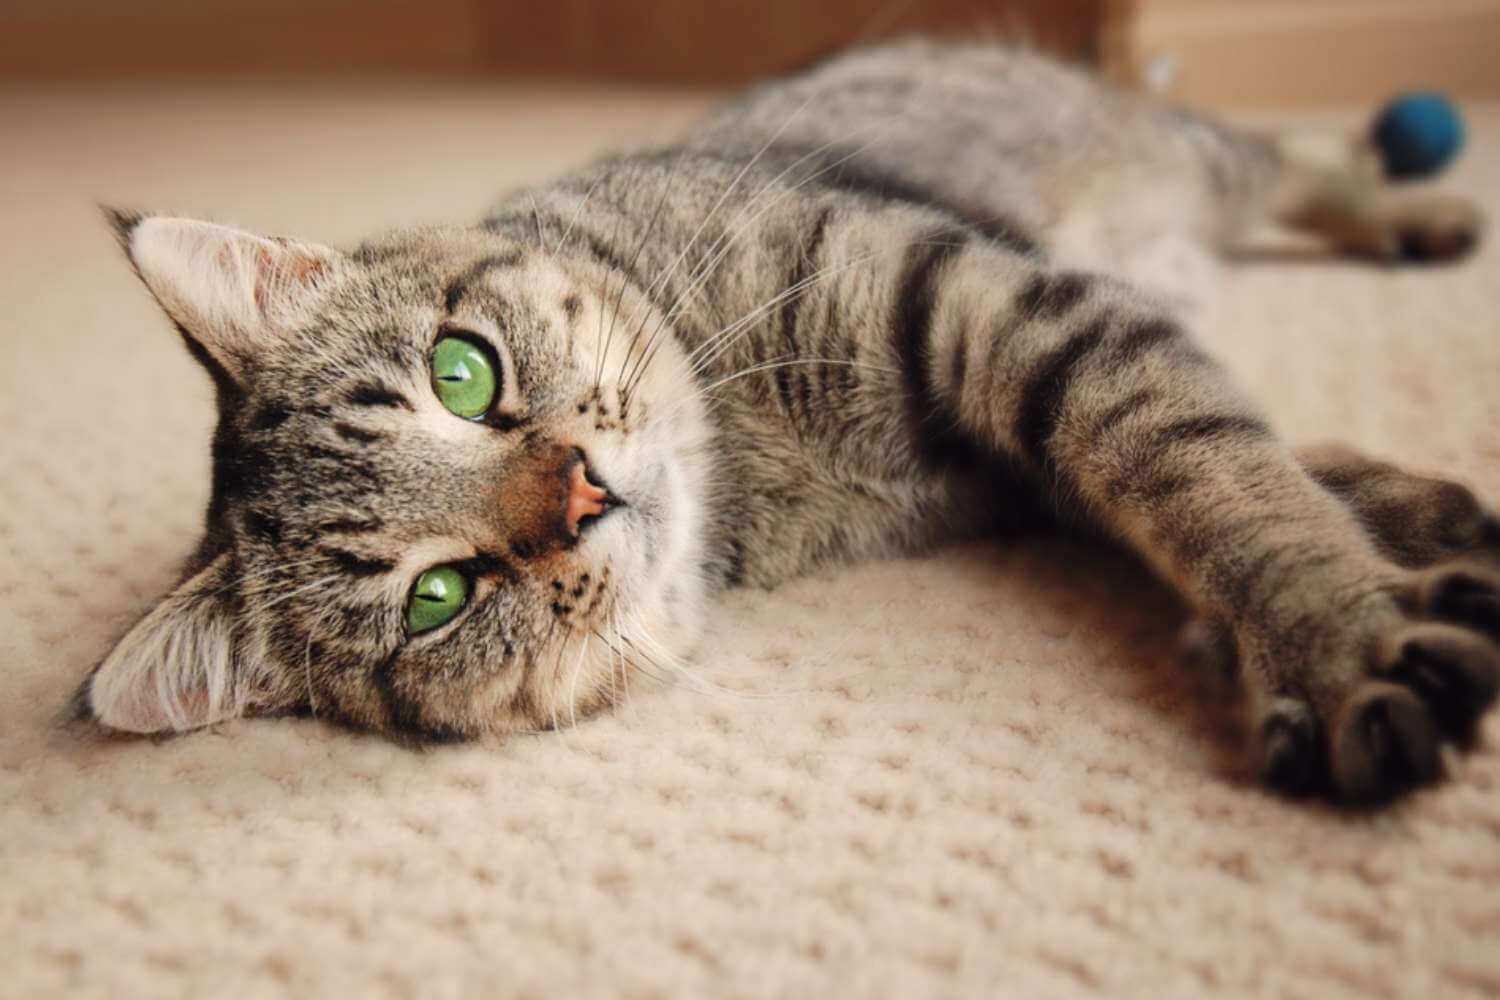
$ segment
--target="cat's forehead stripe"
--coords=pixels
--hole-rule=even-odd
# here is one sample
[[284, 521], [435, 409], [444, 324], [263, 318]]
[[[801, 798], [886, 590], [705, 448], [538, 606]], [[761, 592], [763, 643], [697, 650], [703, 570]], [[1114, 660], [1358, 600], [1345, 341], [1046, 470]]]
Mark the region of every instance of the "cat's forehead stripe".
[[363, 382], [356, 385], [348, 391], [345, 397], [348, 403], [360, 406], [373, 407], [388, 407], [413, 410], [413, 406], [406, 396], [385, 384], [377, 382]]
[[322, 522], [316, 526], [319, 533], [332, 534], [362, 534], [380, 531], [384, 525], [383, 520], [376, 515], [363, 518], [343, 518]]
[[389, 572], [395, 568], [395, 563], [385, 559], [361, 556], [351, 551], [330, 546], [320, 546], [317, 551], [330, 559], [342, 570], [349, 575], [360, 577], [380, 575]]
[[524, 261], [524, 254], [519, 250], [514, 250], [506, 253], [486, 256], [471, 266], [446, 286], [443, 293], [445, 311], [451, 314], [455, 311], [472, 286], [485, 276], [490, 270], [517, 267]]

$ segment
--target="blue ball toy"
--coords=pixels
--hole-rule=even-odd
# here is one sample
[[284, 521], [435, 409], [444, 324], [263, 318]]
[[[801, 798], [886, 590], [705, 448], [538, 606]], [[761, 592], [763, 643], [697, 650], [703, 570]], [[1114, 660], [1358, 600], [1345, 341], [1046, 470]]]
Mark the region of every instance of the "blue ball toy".
[[1411, 93], [1398, 96], [1385, 105], [1375, 120], [1371, 134], [1373, 142], [1381, 155], [1386, 176], [1399, 180], [1414, 179], [1434, 175], [1446, 167], [1461, 149], [1465, 135], [1464, 123], [1457, 109], [1447, 98], [1435, 93]]

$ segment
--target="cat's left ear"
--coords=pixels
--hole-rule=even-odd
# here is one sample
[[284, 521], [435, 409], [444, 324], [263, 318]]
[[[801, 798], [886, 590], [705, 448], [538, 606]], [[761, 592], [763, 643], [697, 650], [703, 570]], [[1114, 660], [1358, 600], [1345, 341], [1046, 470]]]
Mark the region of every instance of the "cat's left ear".
[[74, 700], [74, 718], [91, 720], [109, 729], [138, 733], [160, 733], [189, 730], [242, 714], [253, 701], [264, 701], [265, 685], [254, 665], [243, 660], [237, 639], [233, 593], [235, 583], [232, 559], [226, 553], [181, 583], [123, 636], [82, 685]]
[[105, 209], [121, 243], [139, 276], [168, 315], [227, 374], [238, 382], [247, 366], [264, 347], [309, 318], [328, 285], [346, 264], [346, 257], [337, 251], [317, 244], [265, 237], [231, 227], [185, 218], [140, 215]]

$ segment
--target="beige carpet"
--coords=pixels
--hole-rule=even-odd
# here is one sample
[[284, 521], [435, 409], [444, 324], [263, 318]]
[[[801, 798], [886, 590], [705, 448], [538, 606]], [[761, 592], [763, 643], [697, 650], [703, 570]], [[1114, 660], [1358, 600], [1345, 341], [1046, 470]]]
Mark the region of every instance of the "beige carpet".
[[[753, 697], [638, 690], [628, 708], [559, 736], [417, 754], [308, 721], [232, 723], [185, 739], [83, 747], [51, 731], [48, 722], [115, 633], [167, 586], [194, 540], [206, 491], [211, 391], [122, 263], [91, 204], [96, 199], [190, 212], [339, 243], [386, 224], [473, 217], [501, 186], [544, 174], [624, 136], [668, 131], [697, 105], [682, 96], [446, 89], [378, 95], [286, 90], [0, 96], [0, 460], [0, 994], [102, 996], [1045, 996], [1500, 997], [1500, 753], [1488, 749], [1463, 762], [1451, 783], [1374, 818], [1279, 802], [1240, 780], [1169, 663], [1174, 607], [1131, 566], [1052, 543], [953, 551], [730, 598], [703, 671]], [[1283, 260], [1257, 263], [1231, 275], [1204, 333], [1297, 440], [1336, 436], [1407, 461], [1448, 468], [1500, 498], [1500, 241], [1459, 270], [1395, 272]], [[1452, 180], [1500, 213], [1500, 107], [1474, 113], [1476, 147]]]

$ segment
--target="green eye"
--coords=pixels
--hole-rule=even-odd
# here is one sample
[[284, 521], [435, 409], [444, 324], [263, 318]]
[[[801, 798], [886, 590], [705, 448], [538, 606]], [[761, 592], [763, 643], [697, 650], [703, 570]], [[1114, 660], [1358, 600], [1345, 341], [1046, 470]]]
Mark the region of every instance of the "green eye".
[[467, 419], [476, 419], [488, 412], [494, 400], [497, 384], [495, 368], [486, 352], [466, 338], [449, 336], [439, 339], [433, 351], [431, 365], [435, 393], [446, 408], [454, 414]]
[[441, 566], [428, 570], [419, 576], [409, 599], [406, 614], [408, 628], [412, 634], [428, 631], [452, 620], [463, 607], [469, 595], [469, 582], [459, 571], [450, 566]]

